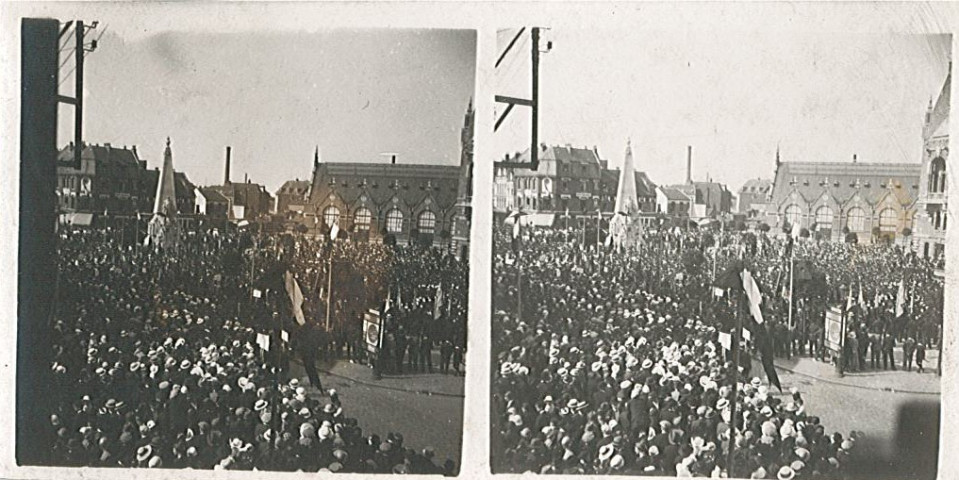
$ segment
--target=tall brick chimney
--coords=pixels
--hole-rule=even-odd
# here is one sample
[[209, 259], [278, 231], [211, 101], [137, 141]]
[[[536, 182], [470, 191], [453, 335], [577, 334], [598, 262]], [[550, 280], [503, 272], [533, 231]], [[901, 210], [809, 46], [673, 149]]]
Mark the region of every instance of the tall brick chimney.
[[692, 161], [692, 147], [690, 144], [687, 148], [687, 168], [686, 183], [691, 185], [692, 181], [691, 175]]
[[224, 181], [224, 185], [227, 185], [231, 183], [230, 180], [231, 156], [231, 147], [227, 145], [226, 150], [225, 173]]

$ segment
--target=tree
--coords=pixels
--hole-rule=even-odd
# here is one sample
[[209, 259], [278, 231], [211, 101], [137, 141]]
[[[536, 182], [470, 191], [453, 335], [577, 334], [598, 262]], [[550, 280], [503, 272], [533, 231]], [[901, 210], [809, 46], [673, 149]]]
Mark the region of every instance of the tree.
[[912, 235], [912, 231], [910, 228], [906, 227], [904, 227], [901, 233], [904, 237], [908, 237]]
[[857, 244], [858, 242], [858, 236], [856, 233], [850, 232], [847, 231], [845, 237], [845, 242], [849, 244]]
[[769, 232], [771, 228], [767, 223], [763, 222], [761, 223], [760, 223], [758, 227], [761, 232]]
[[707, 233], [703, 235], [702, 240], [702, 245], [704, 248], [708, 248], [714, 245], [715, 244], [715, 240], [712, 234], [711, 233]]
[[843, 227], [842, 232], [844, 235], [848, 235], [850, 232], [850, 228], [849, 230], [848, 226], [844, 226], [846, 227]]
[[789, 234], [791, 232], [792, 228], [791, 224], [787, 221], [784, 221], [782, 228], [783, 233]]
[[878, 226], [874, 226], [872, 230], [872, 236], [878, 238], [881, 234], [881, 230]]
[[682, 261], [688, 273], [689, 272], [694, 272], [699, 270], [706, 261], [704, 254], [700, 251], [695, 249], [689, 249], [684, 251], [682, 257]]
[[809, 238], [810, 236], [810, 232], [807, 228], [803, 227], [800, 231], [800, 237], [803, 238]]

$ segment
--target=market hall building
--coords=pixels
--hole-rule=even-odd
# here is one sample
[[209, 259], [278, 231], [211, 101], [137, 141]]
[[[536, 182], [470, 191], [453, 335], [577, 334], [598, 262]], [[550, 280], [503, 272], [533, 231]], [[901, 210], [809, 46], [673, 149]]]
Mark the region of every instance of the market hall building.
[[471, 104], [466, 113], [461, 133], [461, 153], [459, 165], [404, 164], [395, 154], [388, 162], [321, 162], [317, 152], [314, 156], [314, 163], [307, 204], [303, 209], [302, 220], [308, 235], [326, 236], [334, 224], [352, 240], [404, 244], [414, 243], [449, 248], [461, 258], [465, 258], [469, 241], [473, 172], [472, 136], [475, 111]]
[[790, 228], [797, 224], [822, 240], [843, 241], [849, 233], [855, 234], [857, 243], [871, 243], [878, 240], [905, 242], [911, 234], [920, 184], [920, 164], [859, 162], [854, 155], [851, 162], [780, 162], [777, 156], [776, 170], [766, 223], [775, 229]]

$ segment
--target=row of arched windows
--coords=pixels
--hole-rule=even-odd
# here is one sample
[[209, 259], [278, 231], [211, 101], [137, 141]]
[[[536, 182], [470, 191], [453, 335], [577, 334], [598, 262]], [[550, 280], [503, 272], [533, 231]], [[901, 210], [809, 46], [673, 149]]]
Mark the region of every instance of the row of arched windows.
[[[387, 233], [392, 233], [394, 234], [403, 232], [403, 222], [405, 217], [402, 211], [396, 207], [387, 212], [385, 226]], [[361, 207], [355, 211], [353, 218], [354, 230], [358, 232], [369, 232], [373, 216], [371, 211], [365, 207]], [[417, 226], [420, 232], [424, 234], [434, 234], [436, 226], [436, 216], [431, 210], [425, 210], [418, 215], [417, 222]], [[321, 215], [326, 226], [339, 225], [340, 221], [340, 211], [338, 207], [332, 205], [325, 208]]]
[[944, 193], [946, 189], [946, 168], [945, 161], [942, 157], [938, 157], [933, 159], [930, 165], [930, 170], [928, 182], [928, 193]]
[[[857, 207], [853, 207], [846, 212], [846, 226], [850, 232], [863, 232], [867, 231], [866, 223], [867, 215], [864, 209]], [[879, 212], [879, 229], [884, 232], [895, 232], [899, 223], [899, 216], [896, 210], [892, 208], [885, 208]], [[833, 225], [834, 213], [830, 206], [821, 206], [815, 212], [815, 226], [817, 230], [831, 229]], [[784, 211], [785, 220], [793, 226], [802, 219], [802, 208], [795, 204], [790, 204]]]

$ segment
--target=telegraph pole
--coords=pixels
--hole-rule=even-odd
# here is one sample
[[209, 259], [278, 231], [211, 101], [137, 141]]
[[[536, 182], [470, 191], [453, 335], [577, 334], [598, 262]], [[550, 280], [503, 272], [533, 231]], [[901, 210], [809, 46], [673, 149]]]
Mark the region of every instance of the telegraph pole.
[[85, 52], [84, 42], [85, 28], [83, 20], [77, 20], [75, 30], [75, 40], [76, 44], [75, 53], [75, 78], [74, 109], [75, 117], [74, 134], [75, 138], [74, 159], [76, 169], [81, 169], [82, 146], [83, 100], [84, 56]]
[[[530, 162], [498, 162], [502, 168], [522, 168], [537, 171], [539, 161], [538, 156], [538, 143], [539, 77], [540, 47], [540, 33], [541, 27], [531, 27], [531, 97], [527, 99], [498, 95], [494, 97], [495, 102], [506, 104], [506, 109], [500, 117], [494, 122], [494, 132], [498, 130], [515, 105], [530, 107], [531, 111], [531, 129]], [[520, 29], [498, 59], [494, 68], [499, 67], [505, 57], [525, 31], [525, 27]], [[548, 41], [546, 51], [552, 49], [552, 43]]]
[[[82, 20], [77, 20], [75, 24], [75, 53], [75, 89], [73, 97], [57, 95], [57, 102], [73, 105], [75, 122], [74, 129], [74, 161], [76, 170], [81, 168], [82, 148], [83, 100], [84, 65], [84, 56], [87, 51], [93, 52], [97, 48], [98, 38], [90, 42], [89, 51], [85, 43], [85, 34], [87, 29], [95, 29], [99, 22], [94, 20], [90, 26], [86, 26]], [[74, 22], [67, 22], [60, 31], [59, 37], [63, 37]]]

